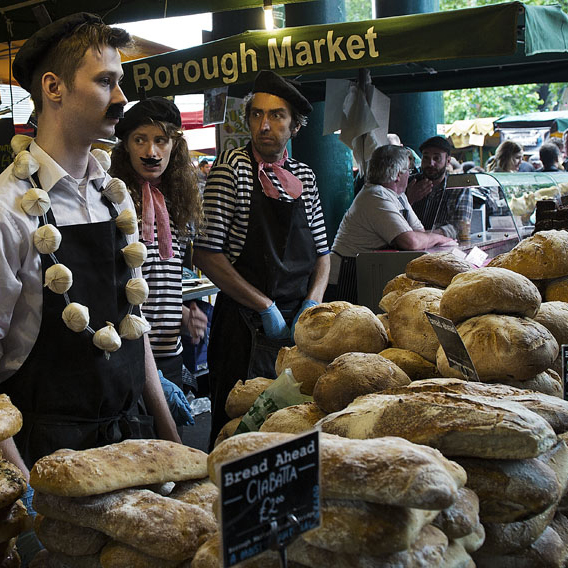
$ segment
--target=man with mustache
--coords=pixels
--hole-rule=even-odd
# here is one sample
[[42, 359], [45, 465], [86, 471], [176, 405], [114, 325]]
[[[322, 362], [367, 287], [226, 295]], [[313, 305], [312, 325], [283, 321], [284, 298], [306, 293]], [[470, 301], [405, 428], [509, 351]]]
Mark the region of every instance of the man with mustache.
[[409, 183], [406, 192], [409, 203], [427, 231], [432, 230], [453, 239], [458, 238], [463, 228], [470, 226], [473, 207], [471, 192], [468, 188], [457, 190], [446, 190], [447, 170], [451, 156], [451, 145], [444, 137], [434, 136], [422, 143], [419, 149], [422, 154], [421, 173]]
[[82, 12], [57, 21], [39, 30], [24, 44], [13, 62], [13, 76], [31, 93], [38, 117], [37, 136], [29, 147], [28, 162], [35, 166], [22, 175], [12, 165], [0, 175], [0, 391], [8, 394], [23, 415], [23, 429], [12, 439], [0, 443], [4, 456], [18, 464], [24, 472], [38, 459], [61, 448], [84, 449], [134, 438], [160, 437], [180, 441], [162, 391], [147, 337], [137, 333], [126, 339], [121, 325], [139, 315], [141, 269], [127, 265], [121, 249], [138, 241], [133, 202], [126, 191], [117, 187], [89, 149], [98, 138], [110, 138], [127, 101], [119, 85], [122, 75], [119, 50], [131, 41], [126, 31], [105, 25], [98, 16]]
[[207, 223], [206, 233], [195, 241], [194, 263], [222, 290], [216, 301], [212, 320], [208, 357], [212, 402], [212, 425], [210, 446], [228, 418], [224, 409], [227, 396], [236, 381], [260, 376], [275, 378], [274, 364], [280, 347], [293, 344], [293, 325], [304, 309], [321, 302], [328, 281], [329, 259], [324, 222], [314, 173], [308, 166], [288, 157], [286, 145], [307, 121], [306, 115], [312, 110], [311, 105], [294, 85], [271, 71], [262, 71], [257, 75], [252, 92], [245, 100], [245, 118], [251, 133], [251, 142], [245, 147], [223, 152], [210, 171], [204, 193], [204, 210]]

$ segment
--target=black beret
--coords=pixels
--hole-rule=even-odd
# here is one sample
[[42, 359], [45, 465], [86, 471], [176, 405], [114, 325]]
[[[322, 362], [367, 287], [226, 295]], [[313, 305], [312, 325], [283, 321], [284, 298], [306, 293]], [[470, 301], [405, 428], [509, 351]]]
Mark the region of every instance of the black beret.
[[262, 92], [271, 94], [279, 97], [285, 100], [293, 106], [300, 114], [305, 115], [309, 114], [313, 109], [312, 105], [301, 93], [298, 89], [299, 84], [288, 80], [271, 71], [264, 70], [259, 72], [254, 82], [253, 93]]
[[452, 147], [448, 140], [441, 136], [435, 136], [428, 139], [421, 144], [419, 148], [420, 152], [422, 152], [424, 148], [431, 147], [437, 148], [442, 150], [449, 155], [451, 154]]
[[182, 124], [181, 115], [177, 106], [171, 101], [162, 97], [156, 96], [151, 97], [139, 102], [133, 106], [125, 113], [123, 118], [119, 121], [115, 128], [115, 135], [120, 139], [124, 139], [129, 132], [135, 129], [142, 124], [148, 124], [150, 119], [157, 121], [171, 123], [180, 128]]
[[12, 73], [14, 77], [22, 87], [29, 92], [31, 85], [33, 73], [50, 48], [56, 45], [61, 39], [72, 34], [78, 26], [88, 23], [103, 23], [102, 19], [96, 15], [85, 12], [80, 12], [68, 16], [55, 21], [39, 30], [32, 35], [19, 50], [14, 59], [12, 67]]

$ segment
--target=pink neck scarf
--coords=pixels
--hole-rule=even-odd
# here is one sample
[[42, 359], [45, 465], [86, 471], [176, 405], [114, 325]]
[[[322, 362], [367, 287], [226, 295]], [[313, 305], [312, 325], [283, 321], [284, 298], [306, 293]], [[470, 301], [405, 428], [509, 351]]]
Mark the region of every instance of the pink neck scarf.
[[163, 195], [157, 187], [151, 186], [149, 182], [145, 181], [142, 186], [142, 239], [145, 244], [152, 244], [154, 241], [154, 224], [157, 223], [158, 245], [160, 259], [165, 260], [173, 257], [172, 238], [168, 213]]
[[301, 180], [299, 179], [290, 172], [282, 167], [288, 158], [288, 154], [286, 148], [281, 160], [271, 163], [264, 162], [253, 146], [253, 155], [258, 165], [258, 178], [264, 191], [265, 195], [274, 199], [279, 199], [279, 192], [264, 170], [273, 171], [286, 193], [295, 199], [302, 195], [303, 187]]

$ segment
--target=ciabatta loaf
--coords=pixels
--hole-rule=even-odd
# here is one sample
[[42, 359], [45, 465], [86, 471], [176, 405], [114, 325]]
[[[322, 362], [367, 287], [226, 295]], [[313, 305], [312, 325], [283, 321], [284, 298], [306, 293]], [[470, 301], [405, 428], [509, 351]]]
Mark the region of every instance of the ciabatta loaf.
[[202, 451], [169, 441], [155, 439], [149, 440], [128, 440], [115, 444], [81, 451], [59, 450], [37, 461], [30, 472], [30, 485], [37, 491], [61, 496], [78, 497], [101, 494], [124, 488], [184, 480], [203, 478], [207, 476], [206, 463], [207, 455]]
[[216, 529], [216, 522], [212, 515], [198, 507], [145, 490], [127, 489], [108, 494], [85, 497], [63, 497], [35, 492], [33, 504], [37, 512], [56, 519], [66, 521], [103, 532], [113, 539], [131, 546], [151, 556], [180, 562], [193, 556], [199, 547]]
[[[389, 437], [365, 440], [351, 440], [336, 436], [320, 435], [321, 495], [326, 498], [349, 499], [424, 509], [443, 509], [454, 503], [459, 489], [465, 485], [466, 479], [465, 471], [457, 464], [447, 459], [434, 449], [414, 444], [400, 438]], [[221, 464], [274, 444], [291, 439], [291, 435], [263, 432], [243, 434], [229, 439], [221, 444], [209, 455], [208, 464], [211, 480], [218, 484], [217, 467]]]
[[92, 555], [98, 553], [105, 544], [109, 541], [109, 537], [100, 531], [70, 523], [70, 522], [55, 519], [38, 514], [34, 520], [34, 531], [44, 547], [52, 552], [58, 552], [70, 556], [79, 556]]
[[399, 436], [418, 444], [428, 445], [439, 449], [444, 455], [512, 459], [535, 457], [548, 450], [556, 443], [556, 436], [550, 425], [535, 413], [528, 410], [520, 404], [512, 401], [446, 393], [412, 393], [407, 395], [370, 394], [360, 397], [343, 410], [329, 415], [321, 420], [318, 424], [324, 432], [346, 437], [362, 439], [386, 436]]
[[422, 510], [396, 506], [375, 504], [362, 501], [325, 499], [321, 503], [321, 526], [302, 535], [305, 541], [314, 546], [337, 552], [356, 555], [381, 556], [408, 549], [413, 545], [423, 528], [435, 518], [438, 512], [434, 510]]

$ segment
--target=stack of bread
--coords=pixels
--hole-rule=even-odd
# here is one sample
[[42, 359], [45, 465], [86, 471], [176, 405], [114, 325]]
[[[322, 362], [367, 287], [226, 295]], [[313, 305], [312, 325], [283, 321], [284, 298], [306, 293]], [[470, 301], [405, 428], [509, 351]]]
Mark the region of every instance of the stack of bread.
[[32, 565], [38, 568], [91, 567], [113, 568], [120, 566], [139, 568], [189, 566], [198, 548], [217, 529], [211, 506], [218, 492], [207, 480], [207, 455], [199, 450], [163, 440], [128, 440], [118, 444], [82, 451], [60, 450], [37, 461], [30, 474], [30, 483], [35, 491], [33, 506], [38, 514], [35, 523], [36, 534], [46, 549], [37, 555]]
[[[468, 551], [474, 551], [483, 541], [483, 530], [479, 522], [477, 498], [473, 492], [464, 488], [466, 477], [464, 470], [434, 449], [417, 445], [400, 438], [389, 437], [355, 441], [325, 434], [320, 437], [321, 527], [305, 533], [288, 548], [288, 558], [296, 565], [314, 567], [327, 566], [341, 568], [364, 567], [382, 567], [473, 566]], [[213, 482], [219, 483], [217, 467], [223, 462], [235, 459], [273, 444], [290, 440], [291, 434], [259, 432], [244, 434], [227, 439], [217, 446], [208, 458], [209, 475]], [[191, 568], [220, 567], [217, 535], [198, 550]], [[265, 553], [244, 566], [262, 566], [266, 568], [279, 565], [273, 554]]]
[[[20, 499], [26, 490], [27, 485], [23, 474], [17, 467], [7, 460], [3, 459], [0, 451], [0, 565], [4, 568], [18, 568], [21, 563], [16, 547], [16, 537], [30, 527], [30, 521], [25, 506]], [[22, 416], [18, 409], [13, 405], [7, 395], [0, 394], [0, 442], [15, 435], [22, 428]]]
[[568, 559], [568, 546], [563, 539], [562, 527], [568, 526], [568, 520], [559, 511], [568, 483], [568, 447], [563, 440], [568, 429], [568, 403], [558, 398], [506, 386], [435, 378], [361, 397], [340, 412], [330, 414], [317, 424], [325, 432], [355, 439], [377, 438], [384, 436], [399, 436], [415, 443], [431, 446], [461, 465], [467, 473], [466, 487], [474, 491], [479, 499], [481, 520], [486, 534], [485, 544], [472, 554], [477, 565], [491, 567], [514, 566], [563, 566]]
[[[300, 316], [295, 329], [296, 347], [284, 347], [280, 350], [275, 366], [276, 374], [279, 375], [287, 368], [291, 369], [295, 380], [301, 384], [301, 393], [316, 397], [315, 386], [321, 376], [335, 370], [340, 372], [345, 363], [342, 357], [348, 359], [347, 366], [351, 365], [356, 354], [356, 364], [361, 370], [365, 367], [367, 376], [377, 366], [372, 363], [378, 359], [377, 353], [385, 348], [388, 340], [386, 330], [378, 318], [367, 308], [340, 301], [320, 304], [309, 309]], [[233, 434], [243, 416], [250, 408], [259, 395], [272, 384], [272, 380], [260, 377], [243, 381], [239, 379], [227, 397], [225, 410], [231, 420], [222, 429], [216, 441], [216, 445]], [[302, 420], [309, 420], [313, 426], [323, 415], [322, 410], [326, 411], [325, 405], [320, 408], [313, 404], [301, 405], [306, 412], [302, 411]], [[350, 394], [349, 400], [345, 401], [344, 406], [359, 394], [366, 392], [374, 392], [376, 388], [367, 387], [372, 389]], [[409, 381], [404, 376], [395, 383], [400, 385], [400, 380]], [[394, 365], [390, 365], [394, 373]]]

